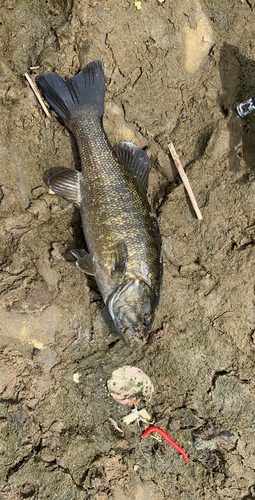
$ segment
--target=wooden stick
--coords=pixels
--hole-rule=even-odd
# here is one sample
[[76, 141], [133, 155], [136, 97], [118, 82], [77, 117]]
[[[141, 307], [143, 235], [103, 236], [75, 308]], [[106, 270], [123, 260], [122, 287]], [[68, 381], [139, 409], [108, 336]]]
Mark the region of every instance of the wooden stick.
[[25, 73], [23, 76], [26, 78], [29, 84], [36, 96], [44, 111], [47, 117], [47, 118], [51, 119], [51, 116], [46, 106], [43, 101], [39, 91], [38, 90], [34, 84], [32, 80], [28, 74], [29, 73]]
[[187, 176], [183, 168], [178, 155], [176, 151], [172, 142], [171, 141], [168, 145], [169, 150], [171, 154], [177, 169], [189, 196], [198, 219], [201, 220], [203, 219], [202, 215], [200, 211], [195, 198], [191, 187]]

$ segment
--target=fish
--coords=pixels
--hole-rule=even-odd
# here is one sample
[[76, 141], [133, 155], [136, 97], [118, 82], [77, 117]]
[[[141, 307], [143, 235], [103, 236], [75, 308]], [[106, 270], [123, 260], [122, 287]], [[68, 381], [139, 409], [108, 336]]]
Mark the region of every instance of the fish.
[[130, 142], [120, 141], [115, 150], [111, 148], [103, 127], [103, 121], [105, 90], [105, 77], [102, 61], [96, 60], [88, 64], [72, 78], [65, 78], [54, 72], [43, 73], [35, 79], [41, 93], [64, 124], [74, 136], [77, 143], [81, 164], [81, 171], [70, 169], [57, 173], [49, 179], [49, 185], [52, 191], [72, 203], [80, 209], [83, 229], [87, 248], [70, 251], [77, 259], [76, 264], [85, 273], [94, 277], [114, 324], [115, 330], [126, 345], [130, 346], [134, 343], [146, 341], [155, 316], [155, 310], [159, 302], [162, 277], [161, 239], [156, 215], [149, 203], [147, 197], [148, 179], [151, 163], [146, 152]]

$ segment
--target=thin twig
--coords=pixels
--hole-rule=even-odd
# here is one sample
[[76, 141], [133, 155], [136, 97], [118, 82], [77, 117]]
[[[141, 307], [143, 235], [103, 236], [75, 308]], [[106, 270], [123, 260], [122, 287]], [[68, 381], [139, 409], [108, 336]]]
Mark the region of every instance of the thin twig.
[[48, 110], [43, 101], [39, 91], [37, 89], [32, 80], [28, 74], [29, 73], [25, 73], [23, 76], [27, 79], [28, 82], [36, 96], [44, 111], [47, 117], [47, 118], [51, 119], [51, 116]]
[[110, 417], [108, 417], [108, 419], [117, 431], [118, 431], [123, 434], [124, 434], [123, 430], [118, 426], [115, 420], [114, 420]]
[[171, 141], [168, 145], [169, 150], [172, 156], [177, 169], [189, 196], [196, 214], [198, 219], [201, 220], [203, 219], [202, 215], [199, 209], [195, 198], [191, 187], [187, 176], [183, 168], [178, 155], [176, 151], [172, 142]]

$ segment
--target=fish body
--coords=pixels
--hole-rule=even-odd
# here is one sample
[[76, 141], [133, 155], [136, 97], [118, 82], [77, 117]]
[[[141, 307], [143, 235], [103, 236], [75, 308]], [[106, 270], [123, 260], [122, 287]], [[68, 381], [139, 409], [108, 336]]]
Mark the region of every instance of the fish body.
[[162, 273], [161, 256], [161, 242], [156, 217], [148, 202], [146, 193], [150, 166], [150, 161], [146, 153], [131, 143], [121, 141], [114, 152], [110, 147], [103, 129], [102, 120], [104, 105], [105, 84], [103, 67], [101, 61], [94, 61], [86, 66], [83, 70], [70, 80], [65, 80], [56, 73], [46, 73], [37, 77], [37, 84], [43, 95], [74, 135], [78, 146], [81, 162], [81, 172], [74, 170], [66, 170], [51, 177], [49, 184], [52, 190], [80, 207], [83, 228], [88, 250], [75, 250], [71, 252], [77, 257], [77, 265], [88, 274], [94, 275], [103, 299], [108, 308], [118, 333], [127, 344], [134, 339], [144, 339], [152, 323], [159, 298]]

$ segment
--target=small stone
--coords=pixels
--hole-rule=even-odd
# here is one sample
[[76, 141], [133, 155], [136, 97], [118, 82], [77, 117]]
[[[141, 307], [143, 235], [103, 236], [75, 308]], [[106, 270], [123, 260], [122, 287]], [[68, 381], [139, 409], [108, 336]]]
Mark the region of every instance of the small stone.
[[31, 409], [36, 408], [34, 407], [38, 404], [39, 400], [39, 399], [35, 397], [30, 400], [26, 402], [26, 406]]
[[33, 196], [36, 198], [40, 197], [40, 196], [48, 190], [48, 188], [42, 185], [40, 186], [38, 186], [31, 191]]
[[75, 383], [79, 383], [80, 374], [77, 372], [74, 374], [73, 375], [73, 380]]
[[26, 483], [21, 486], [19, 491], [22, 498], [28, 498], [34, 495], [35, 491], [35, 486], [33, 484], [29, 483]]
[[57, 260], [61, 259], [63, 255], [66, 251], [66, 249], [65, 245], [61, 243], [56, 242], [52, 244], [53, 249], [51, 252], [51, 256], [53, 260]]

